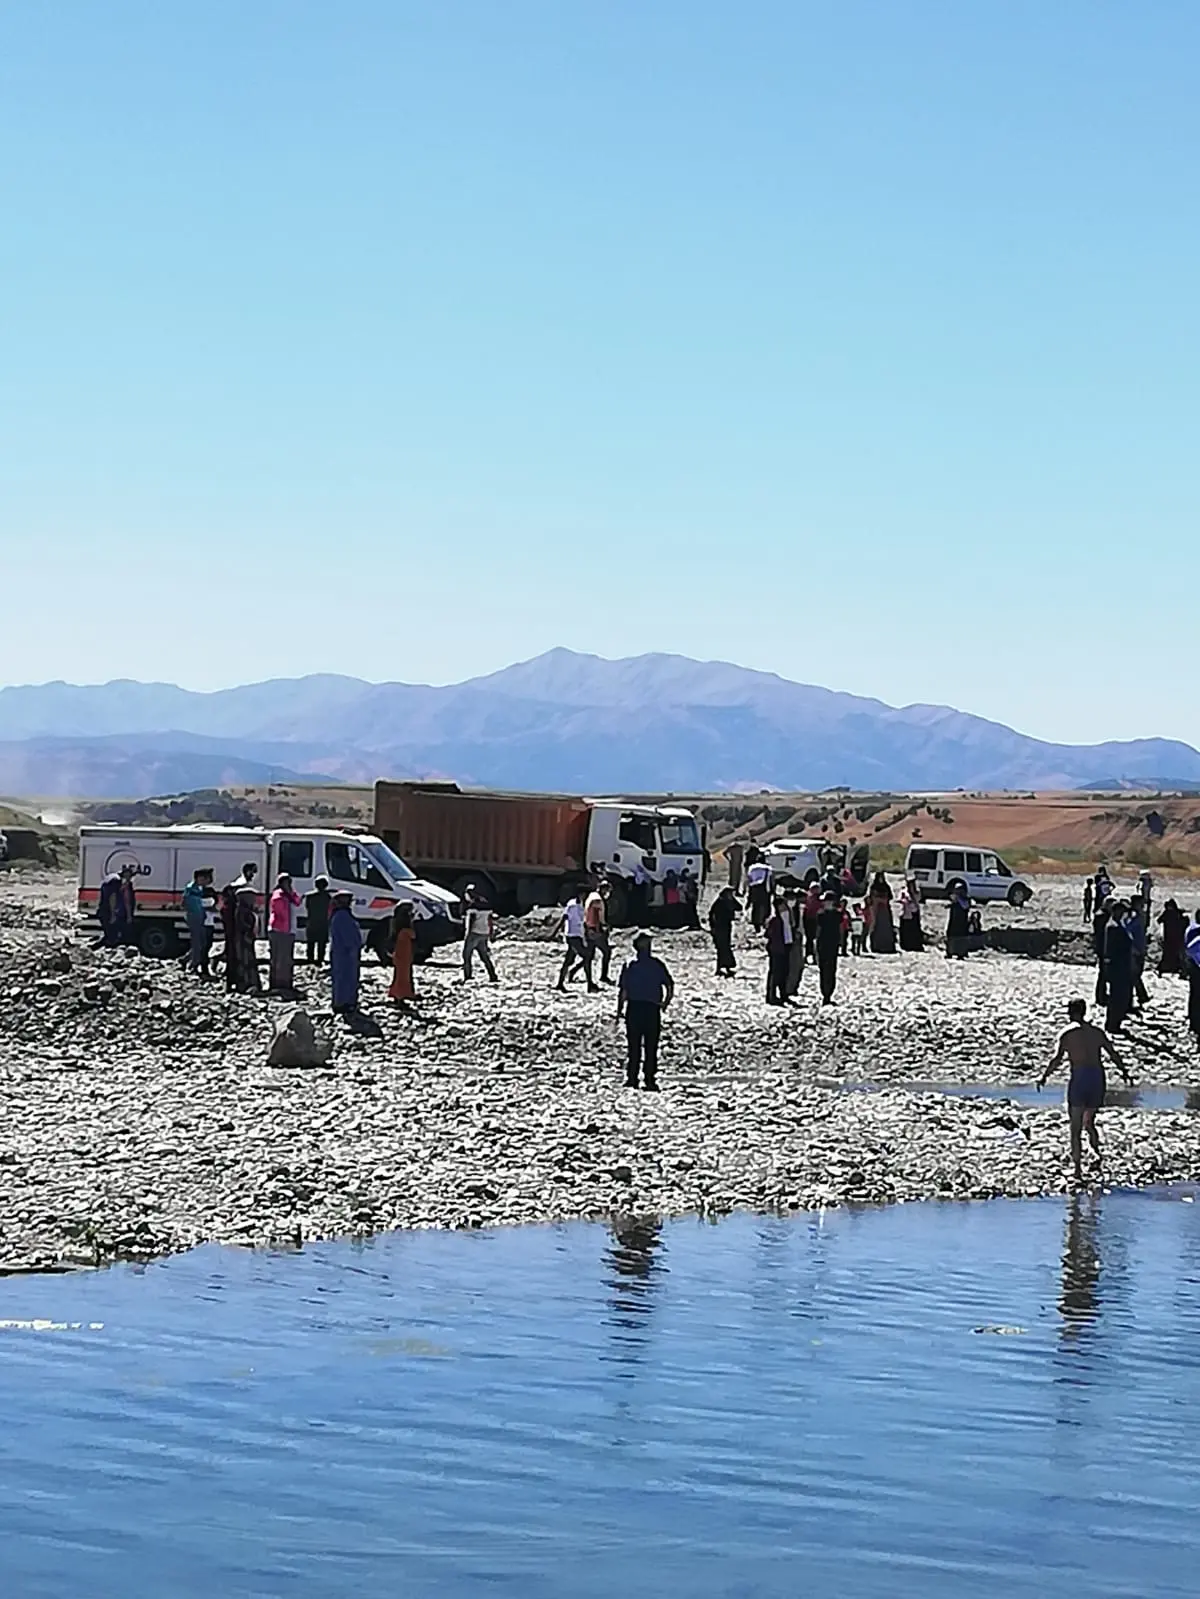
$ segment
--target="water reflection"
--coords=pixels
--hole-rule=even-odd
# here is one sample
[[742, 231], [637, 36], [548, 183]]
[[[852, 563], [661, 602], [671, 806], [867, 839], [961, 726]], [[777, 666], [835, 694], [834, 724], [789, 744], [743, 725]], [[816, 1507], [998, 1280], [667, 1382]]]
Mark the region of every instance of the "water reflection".
[[658, 1218], [629, 1216], [613, 1218], [606, 1250], [606, 1283], [610, 1313], [607, 1320], [625, 1357], [635, 1359], [647, 1343], [659, 1284], [667, 1269], [660, 1257], [662, 1249], [662, 1222]]
[[1061, 1338], [1065, 1342], [1076, 1339], [1097, 1319], [1100, 1309], [1101, 1260], [1097, 1234], [1100, 1214], [1099, 1201], [1096, 1195], [1076, 1195], [1072, 1196], [1068, 1204], [1062, 1264], [1059, 1310], [1062, 1318]]

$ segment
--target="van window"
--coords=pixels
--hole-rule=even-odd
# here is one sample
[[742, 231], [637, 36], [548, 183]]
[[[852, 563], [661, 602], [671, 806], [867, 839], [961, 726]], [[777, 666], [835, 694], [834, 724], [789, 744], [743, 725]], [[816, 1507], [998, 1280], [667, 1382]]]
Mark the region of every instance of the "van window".
[[981, 874], [983, 869], [981, 854], [978, 852], [967, 852], [965, 856], [965, 868], [967, 872], [974, 874]]
[[330, 877], [340, 882], [356, 884], [386, 890], [388, 885], [383, 875], [359, 846], [335, 841], [326, 843], [325, 850], [326, 867]]
[[943, 852], [944, 870], [948, 872], [961, 872], [965, 870], [964, 853], [960, 851], [947, 850]]
[[937, 851], [933, 849], [912, 849], [909, 854], [908, 865], [911, 870], [937, 870]]
[[278, 872], [288, 874], [294, 879], [308, 879], [312, 877], [313, 855], [313, 846], [311, 841], [297, 840], [285, 840], [280, 842], [278, 849]]

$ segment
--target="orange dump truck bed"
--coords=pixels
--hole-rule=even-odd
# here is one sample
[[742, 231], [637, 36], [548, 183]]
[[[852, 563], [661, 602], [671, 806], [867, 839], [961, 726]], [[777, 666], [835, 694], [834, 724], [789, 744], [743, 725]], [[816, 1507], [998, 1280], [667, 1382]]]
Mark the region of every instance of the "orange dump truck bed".
[[585, 863], [590, 807], [580, 798], [461, 791], [455, 784], [428, 784], [379, 781], [375, 788], [375, 830], [419, 874], [476, 869], [546, 876], [578, 871]]

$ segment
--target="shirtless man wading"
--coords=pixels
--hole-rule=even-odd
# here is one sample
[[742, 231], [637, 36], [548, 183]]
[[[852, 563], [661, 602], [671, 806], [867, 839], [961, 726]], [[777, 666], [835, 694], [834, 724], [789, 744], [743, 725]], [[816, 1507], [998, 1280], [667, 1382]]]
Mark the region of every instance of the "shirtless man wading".
[[1099, 1167], [1102, 1159], [1100, 1141], [1095, 1119], [1097, 1110], [1104, 1104], [1106, 1085], [1103, 1061], [1106, 1056], [1118, 1067], [1127, 1083], [1133, 1083], [1129, 1073], [1106, 1033], [1086, 1020], [1086, 1001], [1077, 998], [1069, 1002], [1068, 1015], [1073, 1025], [1061, 1035], [1056, 1053], [1039, 1079], [1038, 1088], [1043, 1087], [1051, 1074], [1065, 1059], [1069, 1059], [1070, 1069], [1067, 1099], [1069, 1112], [1071, 1151], [1076, 1182], [1082, 1182], [1082, 1135], [1085, 1128]]

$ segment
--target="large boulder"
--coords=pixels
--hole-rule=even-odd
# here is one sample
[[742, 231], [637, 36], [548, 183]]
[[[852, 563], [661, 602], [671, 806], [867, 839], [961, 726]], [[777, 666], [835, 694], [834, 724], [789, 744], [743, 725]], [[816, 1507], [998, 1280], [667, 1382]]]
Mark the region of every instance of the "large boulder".
[[311, 1018], [303, 1008], [297, 1008], [281, 1019], [277, 1026], [268, 1057], [268, 1065], [286, 1067], [315, 1067], [327, 1064], [333, 1053], [333, 1043], [316, 1029]]

